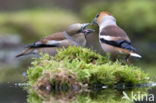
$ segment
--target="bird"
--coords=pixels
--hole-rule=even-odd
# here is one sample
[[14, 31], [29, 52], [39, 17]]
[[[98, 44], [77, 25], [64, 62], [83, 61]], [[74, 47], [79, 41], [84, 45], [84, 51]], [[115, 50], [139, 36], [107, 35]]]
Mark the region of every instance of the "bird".
[[80, 46], [85, 47], [86, 43], [86, 35], [87, 35], [95, 31], [92, 29], [87, 29], [87, 25], [88, 26], [91, 24], [89, 23], [84, 23], [82, 24], [78, 23], [74, 23], [76, 24], [72, 24], [68, 26], [64, 32], [57, 32], [50, 35], [40, 40], [26, 46], [26, 50], [25, 48], [22, 52], [15, 56], [18, 57], [19, 57], [31, 54], [35, 54], [39, 55], [41, 53], [45, 54], [49, 54], [49, 55], [53, 56], [57, 53], [57, 49], [60, 48], [66, 48], [70, 46]]
[[133, 47], [130, 39], [127, 34], [122, 28], [117, 25], [116, 19], [110, 12], [106, 11], [101, 11], [103, 12], [98, 13], [94, 19], [93, 18], [92, 24], [95, 25], [95, 24], [99, 26], [99, 41], [104, 52], [109, 54], [113, 57], [115, 57], [120, 54], [124, 54], [126, 55], [125, 59], [127, 60], [125, 61], [128, 61], [130, 56], [139, 58], [143, 57], [141, 55], [137, 53], [136, 49]]

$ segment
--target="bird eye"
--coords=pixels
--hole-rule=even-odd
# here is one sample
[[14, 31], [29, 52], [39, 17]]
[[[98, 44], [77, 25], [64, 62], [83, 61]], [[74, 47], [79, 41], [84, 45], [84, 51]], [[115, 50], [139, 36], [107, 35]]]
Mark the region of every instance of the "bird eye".
[[97, 19], [99, 16], [99, 14], [97, 14], [96, 17]]

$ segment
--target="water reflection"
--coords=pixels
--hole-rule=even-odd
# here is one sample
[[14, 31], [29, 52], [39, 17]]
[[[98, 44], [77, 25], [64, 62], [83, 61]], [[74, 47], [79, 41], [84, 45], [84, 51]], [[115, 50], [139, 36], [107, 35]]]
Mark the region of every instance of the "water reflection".
[[[149, 101], [149, 99], [153, 101], [154, 101], [154, 98], [150, 98], [148, 92], [149, 87], [148, 88], [145, 86], [150, 86], [152, 84], [144, 86], [146, 85], [144, 83], [143, 87], [140, 84], [139, 86], [143, 88], [131, 88], [121, 90], [108, 88], [107, 89], [99, 88], [95, 88], [82, 90], [81, 88], [76, 90], [72, 89], [62, 88], [62, 90], [56, 90], [48, 89], [45, 87], [41, 87], [43, 88], [37, 89], [31, 88], [27, 89], [28, 91], [28, 102], [31, 103], [131, 103], [135, 101], [137, 102], [141, 101], [139, 102]], [[134, 98], [133, 96], [134, 94]], [[146, 99], [147, 97], [147, 101]], [[154, 97], [154, 94], [153, 95]]]
[[[0, 84], [0, 99], [1, 103], [131, 103], [132, 101], [126, 99], [122, 99], [123, 95], [124, 96], [123, 92], [127, 94], [130, 97], [132, 93], [135, 94], [144, 94], [144, 95], [148, 93], [148, 95], [151, 94], [156, 95], [156, 89], [155, 87], [151, 89], [147, 90], [149, 88], [139, 88], [124, 90], [106, 89], [93, 88], [95, 89], [93, 90], [83, 91], [79, 89], [79, 90], [60, 91], [56, 90], [58, 91], [49, 92], [48, 95], [46, 95], [44, 96], [36, 92], [34, 89], [30, 88], [25, 91], [26, 90], [22, 87], [27, 85], [23, 84], [18, 85], [18, 83], [8, 83], [6, 84]], [[147, 99], [143, 98], [145, 99], [141, 101], [136, 101], [136, 103], [148, 103], [151, 101], [144, 101]], [[156, 101], [155, 99], [153, 100]], [[27, 93], [28, 91], [28, 95]], [[152, 102], [154, 103], [156, 102]]]

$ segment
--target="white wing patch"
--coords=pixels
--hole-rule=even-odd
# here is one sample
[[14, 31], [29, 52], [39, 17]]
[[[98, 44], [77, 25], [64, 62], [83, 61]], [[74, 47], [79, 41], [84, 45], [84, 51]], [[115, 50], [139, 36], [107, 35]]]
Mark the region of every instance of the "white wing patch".
[[105, 35], [100, 35], [99, 37], [100, 39], [104, 39], [108, 41], [114, 41], [118, 40], [122, 40], [124, 39], [120, 37], [116, 37]]
[[51, 40], [46, 43], [47, 44], [51, 45], [58, 44], [62, 43], [62, 41], [52, 40]]
[[114, 37], [110, 36], [108, 36], [100, 35], [100, 38], [102, 39], [109, 40], [107, 41], [113, 40]]
[[54, 45], [63, 46], [72, 45], [76, 45], [75, 42], [74, 42], [70, 40], [58, 40], [60, 41], [55, 40], [51, 40], [49, 41], [45, 44], [50, 45]]

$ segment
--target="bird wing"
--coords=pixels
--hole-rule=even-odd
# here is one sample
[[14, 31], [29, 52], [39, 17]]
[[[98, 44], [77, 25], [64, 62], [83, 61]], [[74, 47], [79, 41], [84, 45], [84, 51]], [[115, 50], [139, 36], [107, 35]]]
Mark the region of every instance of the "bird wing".
[[50, 47], [65, 47], [71, 45], [72, 45], [70, 41], [66, 39], [64, 40], [49, 40], [45, 43], [39, 42], [32, 43], [34, 44], [27, 45], [27, 48], [37, 48]]
[[56, 32], [58, 33], [54, 33], [40, 40], [35, 42], [32, 44], [27, 45], [27, 48], [32, 48], [47, 47], [57, 47], [61, 44], [60, 43], [64, 42], [65, 38], [64, 36], [64, 32]]
[[[71, 44], [71, 41], [70, 41], [66, 39], [65, 40], [64, 33], [65, 32], [58, 32], [53, 34], [52, 34], [38, 41], [33, 43], [26, 46], [27, 48], [21, 52], [21, 53], [16, 56], [17, 57], [24, 56], [22, 55], [34, 54], [34, 51], [37, 51], [35, 50], [40, 51], [47, 52], [47, 50], [50, 51], [48, 50], [52, 50], [51, 52], [53, 52], [53, 51], [52, 49], [59, 47], [66, 47], [73, 44]], [[49, 48], [51, 49], [48, 49]]]
[[41, 41], [46, 40], [64, 40], [65, 39], [64, 34], [64, 32], [56, 32], [58, 33], [54, 33], [42, 39]]
[[62, 40], [58, 41], [54, 40], [51, 40], [47, 43], [49, 44], [36, 44], [34, 43], [27, 46], [27, 48], [17, 55], [15, 56], [18, 57], [31, 54], [36, 54], [37, 53], [38, 54], [40, 52], [47, 53], [51, 55], [54, 55], [56, 52], [56, 48], [63, 47], [68, 47], [70, 45], [75, 45], [73, 44], [72, 43], [72, 42], [68, 40]]
[[100, 37], [99, 35], [100, 41], [101, 43], [105, 43], [115, 47], [126, 49], [132, 51], [136, 51], [136, 50], [131, 44], [131, 42], [125, 31], [120, 28], [121, 27], [115, 26], [109, 26], [107, 27], [102, 29], [101, 33], [100, 31]]
[[33, 50], [31, 48], [27, 48], [20, 53], [16, 55], [17, 58], [25, 55], [33, 54]]

